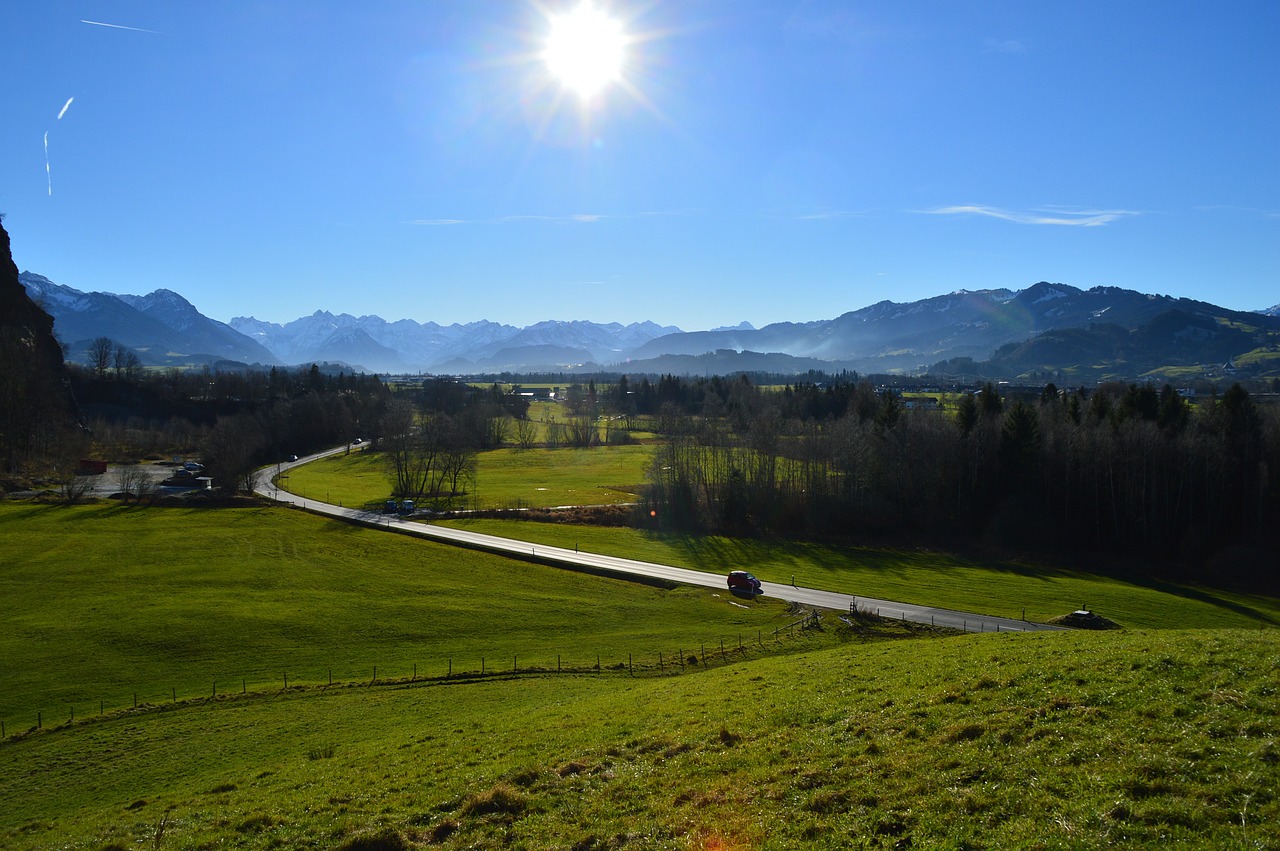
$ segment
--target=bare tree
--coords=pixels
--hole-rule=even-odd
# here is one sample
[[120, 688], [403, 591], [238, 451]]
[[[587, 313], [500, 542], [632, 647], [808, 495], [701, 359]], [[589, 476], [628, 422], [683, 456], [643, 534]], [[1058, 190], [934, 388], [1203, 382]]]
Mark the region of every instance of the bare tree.
[[532, 449], [536, 444], [538, 436], [538, 425], [533, 421], [526, 418], [516, 420], [514, 429], [516, 442], [518, 448], [524, 450]]
[[87, 350], [90, 365], [96, 375], [100, 378], [105, 377], [108, 369], [111, 365], [116, 345], [109, 337], [101, 336], [94, 339]]
[[137, 500], [140, 495], [140, 487], [145, 476], [137, 464], [123, 464], [116, 467], [114, 473], [115, 481], [118, 492], [124, 495], [124, 501]]
[[83, 501], [92, 490], [93, 484], [92, 476], [71, 476], [64, 480], [60, 487], [60, 494], [63, 500], [69, 504], [77, 504]]

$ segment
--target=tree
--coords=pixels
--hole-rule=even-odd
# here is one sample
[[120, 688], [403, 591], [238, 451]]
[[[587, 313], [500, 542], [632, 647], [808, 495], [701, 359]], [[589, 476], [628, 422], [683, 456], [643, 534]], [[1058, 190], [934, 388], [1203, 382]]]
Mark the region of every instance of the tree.
[[204, 466], [218, 488], [228, 493], [251, 492], [258, 451], [265, 443], [262, 429], [255, 417], [246, 412], [219, 419], [206, 438], [200, 450]]
[[978, 406], [982, 415], [988, 417], [998, 416], [1003, 410], [1003, 402], [996, 388], [991, 382], [986, 382], [978, 394]]
[[978, 407], [971, 393], [966, 392], [957, 406], [956, 421], [963, 437], [968, 437], [978, 420], [979, 414]]
[[95, 375], [101, 379], [105, 376], [111, 364], [116, 347], [114, 341], [107, 337], [101, 336], [94, 339], [87, 350], [89, 363]]
[[522, 450], [528, 450], [533, 448], [536, 444], [538, 436], [538, 427], [537, 423], [527, 418], [516, 419], [514, 428], [517, 447]]
[[1005, 414], [1001, 432], [1000, 455], [1000, 469], [1004, 473], [1007, 491], [1014, 493], [1024, 493], [1030, 490], [1036, 480], [1038, 467], [1038, 456], [1041, 438], [1036, 410], [1019, 399], [1013, 403]]

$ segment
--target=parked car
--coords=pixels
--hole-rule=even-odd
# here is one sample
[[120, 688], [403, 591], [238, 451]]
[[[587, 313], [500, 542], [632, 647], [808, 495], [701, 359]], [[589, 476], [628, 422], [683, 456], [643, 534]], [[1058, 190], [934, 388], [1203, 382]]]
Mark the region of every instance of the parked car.
[[412, 514], [415, 510], [414, 501], [407, 499], [401, 501], [400, 506], [400, 513], [406, 515]]
[[389, 499], [384, 502], [383, 513], [386, 514], [395, 514], [398, 510], [398, 502], [394, 499]]
[[761, 582], [749, 572], [743, 571], [733, 571], [728, 574], [727, 582], [728, 588], [732, 591], [747, 593], [752, 595], [761, 593]]

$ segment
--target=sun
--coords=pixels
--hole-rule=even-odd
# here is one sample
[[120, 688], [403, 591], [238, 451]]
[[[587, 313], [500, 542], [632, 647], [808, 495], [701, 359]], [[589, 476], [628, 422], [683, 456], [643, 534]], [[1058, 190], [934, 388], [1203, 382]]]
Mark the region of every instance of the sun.
[[584, 1], [567, 13], [550, 18], [550, 28], [542, 55], [549, 71], [563, 85], [584, 100], [589, 100], [611, 84], [620, 80], [626, 56], [627, 40], [621, 23], [595, 7], [589, 0]]

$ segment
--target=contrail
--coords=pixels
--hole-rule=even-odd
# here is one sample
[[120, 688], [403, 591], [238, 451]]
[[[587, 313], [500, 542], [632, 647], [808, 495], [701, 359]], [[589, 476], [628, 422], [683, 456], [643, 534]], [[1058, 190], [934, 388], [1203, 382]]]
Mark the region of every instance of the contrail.
[[57, 120], [61, 120], [74, 100], [74, 97], [69, 97], [64, 105], [61, 109], [57, 116]]
[[128, 26], [81, 19], [81, 23], [106, 27], [147, 33], [158, 34], [157, 31], [146, 29]]
[[52, 193], [51, 174], [48, 151], [48, 131], [45, 131], [44, 136], [44, 148], [46, 160], [46, 171], [48, 183], [48, 194], [51, 198]]

